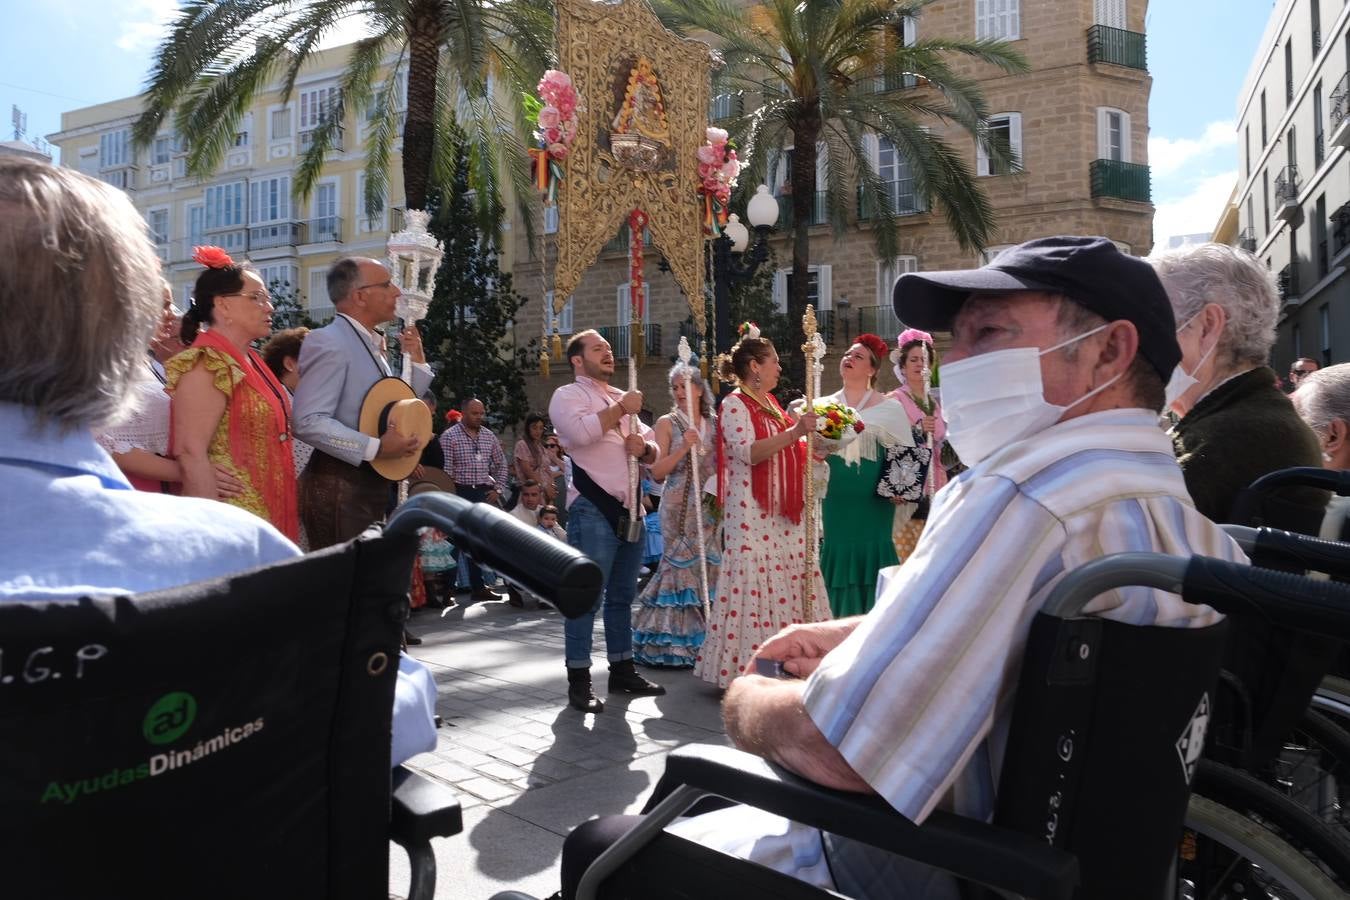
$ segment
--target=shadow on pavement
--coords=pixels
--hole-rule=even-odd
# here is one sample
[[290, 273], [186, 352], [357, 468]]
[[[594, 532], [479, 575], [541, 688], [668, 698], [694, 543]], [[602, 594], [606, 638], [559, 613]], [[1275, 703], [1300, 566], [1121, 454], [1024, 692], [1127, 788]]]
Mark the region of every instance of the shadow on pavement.
[[554, 743], [540, 751], [530, 771], [548, 779], [551, 772], [579, 768], [591, 770], [588, 774], [555, 783], [542, 783], [515, 797], [509, 804], [496, 805], [469, 835], [470, 844], [479, 852], [479, 869], [487, 877], [504, 880], [523, 877], [554, 866], [559, 850], [552, 847], [521, 847], [514, 853], [502, 844], [518, 836], [521, 819], [563, 835], [582, 822], [595, 816], [623, 812], [654, 783], [651, 774], [631, 766], [638, 745], [630, 723], [616, 705], [611, 716], [608, 704], [606, 712], [599, 715], [581, 714], [569, 708], [560, 710], [552, 725]]

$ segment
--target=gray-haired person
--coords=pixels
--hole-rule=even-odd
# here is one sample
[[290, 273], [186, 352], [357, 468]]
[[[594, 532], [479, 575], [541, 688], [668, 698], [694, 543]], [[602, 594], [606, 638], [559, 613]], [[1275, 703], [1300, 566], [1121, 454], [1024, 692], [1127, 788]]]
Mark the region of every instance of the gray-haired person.
[[[352, 539], [388, 512], [391, 484], [366, 463], [371, 459], [404, 457], [420, 450], [416, 439], [403, 436], [392, 427], [378, 439], [357, 429], [362, 402], [373, 383], [392, 374], [385, 356], [384, 339], [374, 328], [395, 318], [395, 304], [400, 294], [386, 266], [373, 259], [348, 257], [340, 260], [328, 271], [327, 290], [337, 312], [332, 322], [307, 334], [299, 358], [300, 379], [293, 405], [295, 435], [316, 449], [299, 483], [300, 518], [314, 550]], [[429, 389], [432, 378], [416, 327], [408, 327], [400, 337], [412, 361], [412, 387], [417, 396]]]
[[[639, 596], [639, 607], [633, 618], [633, 650], [636, 663], [657, 667], [693, 667], [707, 631], [702, 606], [702, 577], [706, 571], [709, 601], [716, 597], [716, 581], [721, 559], [720, 519], [704, 501], [706, 484], [717, 475], [716, 424], [711, 392], [698, 368], [678, 363], [667, 372], [672, 402], [670, 411], [655, 421], [654, 436], [660, 456], [650, 467], [651, 478], [664, 484], [659, 512], [663, 551], [656, 572]], [[697, 534], [700, 521], [703, 533], [701, 549]], [[691, 448], [698, 448], [696, 469]], [[693, 418], [688, 414], [692, 402]]]
[[[1323, 466], [1329, 470], [1350, 470], [1350, 364], [1339, 364], [1310, 372], [1291, 396], [1294, 408], [1314, 432], [1321, 446]], [[1350, 517], [1350, 497], [1331, 497], [1322, 525], [1321, 537], [1331, 540], [1345, 540], [1347, 521]]]
[[95, 442], [93, 431], [116, 423], [133, 409], [136, 382], [146, 367], [146, 350], [163, 315], [165, 300], [159, 264], [142, 219], [123, 193], [70, 169], [32, 161], [0, 159], [0, 305], [12, 327], [0, 332], [0, 470], [5, 513], [0, 519], [0, 598], [63, 598], [95, 593], [136, 593], [237, 572], [297, 555], [298, 548], [256, 515], [213, 501], [135, 490], [107, 452]]
[[[1263, 474], [1287, 467], [1321, 465], [1317, 436], [1302, 422], [1277, 385], [1276, 373], [1266, 365], [1274, 342], [1279, 303], [1272, 275], [1258, 259], [1241, 249], [1211, 243], [1164, 254], [1152, 261], [1172, 303], [1183, 359], [1168, 388], [1169, 407], [1181, 417], [1173, 432], [1175, 452], [1185, 475], [1187, 487], [1199, 510], [1215, 522], [1231, 522], [1239, 493]], [[1327, 499], [1324, 492], [1295, 490], [1262, 499], [1268, 524], [1316, 535]]]
[[[0, 158], [0, 308], [14, 327], [0, 332], [0, 470], [4, 515], [0, 517], [0, 600], [51, 600], [158, 590], [231, 574], [298, 556], [300, 550], [260, 516], [216, 501], [134, 490], [108, 453], [95, 442], [93, 430], [118, 421], [133, 401], [133, 388], [164, 307], [160, 265], [140, 215], [123, 193], [73, 170], [27, 160]], [[434, 745], [434, 681], [418, 662], [401, 657], [394, 714], [392, 760], [395, 764]]]

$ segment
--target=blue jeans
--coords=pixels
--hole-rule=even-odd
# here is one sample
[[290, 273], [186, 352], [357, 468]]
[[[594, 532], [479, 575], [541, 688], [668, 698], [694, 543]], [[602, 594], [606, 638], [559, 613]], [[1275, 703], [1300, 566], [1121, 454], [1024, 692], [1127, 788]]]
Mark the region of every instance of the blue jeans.
[[601, 569], [603, 580], [601, 597], [587, 614], [565, 621], [565, 659], [568, 668], [589, 668], [591, 664], [592, 633], [595, 614], [602, 605], [607, 657], [613, 662], [632, 658], [631, 607], [636, 594], [637, 578], [646, 544], [644, 537], [633, 543], [620, 540], [611, 526], [595, 505], [583, 497], [579, 497], [569, 506], [568, 543], [595, 561]]
[[[463, 583], [467, 577], [467, 586], [474, 590], [485, 588], [485, 581], [482, 569], [472, 557], [456, 547], [454, 551], [454, 557], [458, 565], [459, 573], [456, 583]], [[464, 499], [477, 503], [486, 501], [487, 491], [471, 486], [457, 486], [457, 493]]]

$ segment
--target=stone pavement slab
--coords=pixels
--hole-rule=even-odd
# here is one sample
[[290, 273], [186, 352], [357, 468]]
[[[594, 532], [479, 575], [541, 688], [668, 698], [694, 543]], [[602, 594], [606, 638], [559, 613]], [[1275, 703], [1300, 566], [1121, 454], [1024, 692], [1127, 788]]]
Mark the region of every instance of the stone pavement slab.
[[[497, 891], [516, 888], [543, 898], [557, 889], [562, 840], [573, 827], [596, 815], [638, 811], [663, 770], [665, 754], [674, 747], [693, 742], [726, 743], [720, 716], [720, 691], [684, 670], [642, 670], [668, 689], [665, 697], [607, 697], [603, 631], [597, 617], [593, 675], [596, 693], [607, 701], [601, 715], [582, 714], [567, 707], [561, 616], [549, 609], [518, 610], [501, 601], [458, 607], [441, 618], [433, 611], [416, 611], [408, 629], [425, 641], [409, 651], [430, 668], [438, 684], [437, 710], [445, 721], [435, 751], [417, 756], [407, 764], [428, 777], [453, 787], [464, 809], [465, 832], [434, 843], [438, 866], [436, 898], [484, 900]], [[397, 890], [408, 881], [406, 856], [396, 847], [391, 850], [391, 885]]]

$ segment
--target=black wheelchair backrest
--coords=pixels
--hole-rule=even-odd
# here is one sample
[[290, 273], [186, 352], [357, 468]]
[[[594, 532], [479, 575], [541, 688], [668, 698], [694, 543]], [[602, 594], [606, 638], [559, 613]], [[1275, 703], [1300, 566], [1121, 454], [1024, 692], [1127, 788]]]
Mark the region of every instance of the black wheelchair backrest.
[[0, 897], [374, 897], [387, 895], [391, 710], [414, 539], [366, 537], [350, 544], [239, 576], [144, 595], [0, 604]]
[[[995, 824], [1029, 833], [1078, 856], [1080, 871], [1079, 897], [1130, 900], [1161, 897], [1177, 845], [1195, 766], [1203, 746], [1227, 623], [1192, 629], [1132, 626], [1096, 617], [1060, 618], [1038, 612], [1030, 631], [999, 784]], [[1137, 583], [1127, 575], [1111, 587]]]

